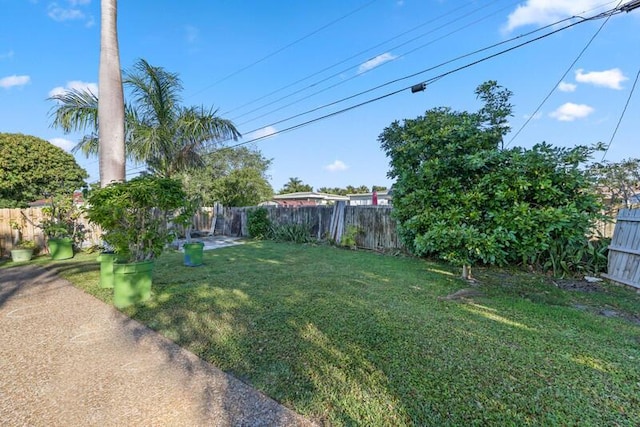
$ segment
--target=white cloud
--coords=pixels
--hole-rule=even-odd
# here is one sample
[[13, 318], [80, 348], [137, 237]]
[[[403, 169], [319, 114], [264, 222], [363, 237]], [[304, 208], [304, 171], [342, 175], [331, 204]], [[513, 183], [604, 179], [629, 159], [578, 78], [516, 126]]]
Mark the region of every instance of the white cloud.
[[14, 75], [12, 76], [8, 76], [0, 79], [0, 87], [6, 89], [17, 86], [22, 86], [27, 84], [31, 81], [30, 76], [24, 75]]
[[572, 83], [568, 83], [563, 81], [564, 82], [560, 82], [558, 86], [558, 89], [563, 92], [574, 92], [576, 89], [577, 87], [578, 86]]
[[12, 50], [7, 51], [9, 52], [4, 53], [0, 53], [0, 60], [9, 59], [13, 58], [14, 54], [14, 51]]
[[586, 117], [595, 111], [594, 108], [584, 104], [577, 104], [568, 102], [564, 104], [550, 114], [551, 117], [556, 119], [560, 121], [573, 121], [577, 119]]
[[508, 17], [508, 22], [503, 28], [504, 31], [509, 32], [521, 26], [531, 25], [544, 26], [569, 17], [582, 14], [602, 6], [602, 0], [527, 0], [524, 5], [519, 5]]
[[78, 21], [85, 21], [85, 25], [88, 27], [94, 26], [95, 22], [93, 16], [86, 14], [81, 8], [89, 5], [92, 0], [66, 0], [66, 5], [61, 5], [57, 2], [51, 2], [48, 6], [48, 16], [55, 21], [60, 22], [77, 20]]
[[68, 152], [70, 152], [74, 145], [75, 144], [71, 141], [63, 138], [53, 138], [49, 140], [49, 142], [58, 147]]
[[70, 90], [74, 90], [81, 91], [87, 90], [97, 95], [98, 93], [98, 85], [95, 83], [90, 83], [76, 80], [67, 82], [66, 86], [64, 87], [61, 86], [53, 88], [49, 93], [49, 98], [57, 95], [61, 95]]
[[199, 35], [199, 30], [196, 26], [188, 25], [184, 27], [185, 31], [185, 37], [187, 42], [191, 44], [192, 44], [198, 41]]
[[358, 74], [363, 73], [381, 65], [386, 62], [391, 61], [398, 57], [388, 52], [377, 56], [365, 62], [359, 66]]
[[621, 70], [617, 68], [601, 71], [595, 71], [584, 73], [582, 69], [576, 70], [576, 81], [583, 83], [587, 83], [599, 86], [618, 90], [622, 89], [621, 83], [629, 78], [625, 77]]
[[344, 171], [348, 169], [348, 167], [343, 161], [339, 160], [335, 160], [334, 162], [326, 166], [323, 168], [331, 172], [335, 172]]
[[275, 128], [271, 126], [267, 126], [248, 135], [247, 138], [251, 140], [251, 139], [266, 138], [273, 136], [277, 132], [276, 128]]

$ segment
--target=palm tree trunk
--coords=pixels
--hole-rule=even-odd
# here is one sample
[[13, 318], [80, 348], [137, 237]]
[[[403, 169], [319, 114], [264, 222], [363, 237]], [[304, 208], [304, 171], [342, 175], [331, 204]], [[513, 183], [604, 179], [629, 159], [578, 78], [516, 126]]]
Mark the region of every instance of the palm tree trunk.
[[99, 78], [98, 122], [99, 128], [99, 158], [100, 182], [102, 187], [114, 181], [125, 181], [125, 114], [117, 30], [117, 0], [101, 0], [101, 34]]

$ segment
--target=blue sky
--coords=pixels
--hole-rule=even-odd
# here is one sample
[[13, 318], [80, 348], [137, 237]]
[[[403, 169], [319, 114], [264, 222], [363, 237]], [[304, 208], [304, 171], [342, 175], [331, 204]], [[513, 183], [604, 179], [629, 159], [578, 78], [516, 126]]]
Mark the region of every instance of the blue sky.
[[[184, 84], [184, 105], [215, 106], [223, 117], [232, 119], [244, 136], [242, 143], [425, 81], [576, 21], [571, 20], [510, 42], [290, 120], [295, 116], [418, 72], [575, 15], [587, 17], [616, 7], [621, 1], [591, 0], [528, 0], [514, 1], [392, 0], [166, 1], [120, 1], [118, 5], [121, 66], [129, 69], [139, 57], [180, 75]], [[457, 110], [477, 110], [480, 106], [473, 92], [484, 81], [491, 79], [513, 91], [514, 116], [508, 143], [529, 117], [530, 121], [509, 145], [529, 147], [542, 140], [561, 147], [610, 141], [640, 66], [640, 9], [611, 17], [577, 62], [578, 55], [606, 20], [602, 19], [586, 22], [436, 80], [423, 92], [413, 94], [407, 90], [289, 132], [283, 133], [252, 143], [274, 162], [269, 174], [277, 192], [291, 176], [315, 187], [390, 185], [387, 160], [376, 137], [394, 120], [413, 118], [436, 106], [449, 106]], [[0, 131], [36, 135], [68, 150], [81, 138], [50, 127], [51, 93], [68, 88], [97, 87], [100, 8], [99, 0], [0, 0]], [[640, 156], [640, 87], [633, 97], [605, 159], [613, 161]], [[90, 173], [92, 182], [98, 180], [98, 160], [77, 155], [78, 163]], [[141, 169], [130, 164], [129, 177]], [[538, 105], [555, 88], [535, 116]]]

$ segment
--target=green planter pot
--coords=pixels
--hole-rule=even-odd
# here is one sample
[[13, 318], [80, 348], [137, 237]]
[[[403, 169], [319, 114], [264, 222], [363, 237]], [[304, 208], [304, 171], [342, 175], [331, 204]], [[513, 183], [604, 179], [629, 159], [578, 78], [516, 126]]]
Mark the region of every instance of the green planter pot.
[[118, 263], [113, 263], [114, 305], [119, 308], [123, 308], [150, 299], [150, 294], [152, 281], [153, 261], [147, 261], [143, 262], [122, 264]]
[[200, 242], [194, 243], [186, 243], [183, 245], [184, 251], [184, 266], [199, 266], [203, 264], [203, 253], [204, 243]]
[[52, 259], [57, 260], [62, 260], [66, 259], [73, 258], [73, 240], [70, 238], [49, 238], [48, 243], [49, 251]]
[[100, 262], [100, 287], [105, 288], [114, 288], [114, 280], [113, 267], [114, 263], [118, 260], [118, 256], [114, 253], [103, 253], [98, 256], [97, 261]]
[[23, 262], [30, 261], [32, 258], [33, 253], [33, 249], [14, 249], [12, 250], [11, 251], [11, 257], [13, 262]]

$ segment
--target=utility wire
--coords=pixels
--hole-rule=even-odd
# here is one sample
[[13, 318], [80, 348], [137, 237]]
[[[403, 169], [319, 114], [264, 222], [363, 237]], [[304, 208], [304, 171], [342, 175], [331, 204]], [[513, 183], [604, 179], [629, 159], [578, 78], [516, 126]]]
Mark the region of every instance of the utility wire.
[[[476, 20], [469, 24], [460, 27], [407, 52], [401, 55], [383, 63], [372, 69], [367, 70], [333, 84], [325, 88], [270, 111], [239, 124], [241, 126], [303, 101], [346, 83], [362, 75], [371, 71], [376, 70], [383, 66], [405, 57], [414, 52], [438, 41], [446, 38], [454, 34], [493, 16], [501, 10], [503, 10], [511, 6], [506, 6], [501, 9]], [[324, 79], [316, 83], [321, 83], [356, 67], [351, 67]], [[254, 110], [255, 111], [289, 97], [290, 96], [286, 96], [279, 99]], [[518, 37], [492, 45], [492, 47], [512, 41]], [[296, 94], [313, 86], [308, 87], [297, 91], [290, 95]], [[541, 31], [544, 27], [532, 32]], [[405, 43], [396, 47], [400, 47], [407, 43]], [[437, 29], [444, 27], [442, 26]]]
[[601, 162], [604, 160], [613, 141], [616, 135], [627, 109], [636, 87], [638, 80], [640, 76], [640, 68], [636, 75], [635, 79], [628, 97], [622, 112], [613, 133], [609, 142], [603, 154]]
[[[615, 9], [596, 16], [588, 18], [582, 18], [582, 20], [567, 25], [550, 32], [503, 50], [456, 68], [448, 71], [424, 81], [421, 84], [427, 85], [451, 74], [473, 66], [509, 52], [567, 29], [584, 22], [604, 17], [606, 13], [613, 13]], [[302, 127], [307, 125], [354, 109], [380, 100], [412, 88], [412, 85], [403, 88], [360, 103], [307, 121], [275, 132], [246, 141], [226, 147], [220, 149], [234, 148], [267, 138]], [[429, 68], [395, 80], [395, 82], [417, 76], [431, 69]], [[259, 128], [261, 129], [270, 125]]]
[[191, 97], [201, 93], [217, 85], [222, 82], [227, 80], [260, 63], [297, 44], [324, 30], [329, 27], [366, 8], [379, 0], [372, 0], [340, 17], [303, 36], [251, 63], [234, 72], [231, 73], [189, 96]]
[[295, 81], [279, 88], [273, 91], [223, 113], [221, 114], [225, 115], [229, 114], [260, 101], [270, 96], [296, 85], [324, 72], [343, 64], [359, 56], [369, 52], [388, 43], [414, 31], [424, 26], [437, 21], [455, 12], [468, 6], [470, 4], [465, 4], [435, 18], [420, 24], [391, 38], [377, 44], [350, 56], [349, 57]]
[[[376, 45], [376, 46], [361, 52], [311, 75], [270, 93], [230, 111], [232, 112], [275, 94], [283, 90], [324, 72], [372, 50], [411, 32], [418, 28], [436, 21], [460, 9], [459, 8], [417, 26], [410, 30]], [[360, 66], [361, 62], [358, 64], [344, 68], [337, 72], [331, 75], [292, 92], [268, 103], [262, 105], [231, 119], [236, 120], [247, 115], [260, 110], [318, 85]], [[399, 44], [385, 50], [392, 51], [441, 29], [477, 12], [490, 6], [490, 3], [483, 6], [445, 23], [439, 26]], [[319, 92], [313, 93], [310, 97], [336, 86], [338, 85], [333, 85]], [[346, 82], [365, 73], [363, 72], [344, 81], [342, 83]], [[480, 21], [476, 21], [466, 25], [463, 29]], [[250, 122], [262, 117], [265, 115], [251, 119]], [[514, 2], [500, 10], [510, 7]], [[385, 63], [391, 62], [400, 58], [396, 58]], [[266, 114], [269, 114], [279, 110], [277, 109]], [[380, 55], [380, 54], [368, 59], [370, 60]], [[284, 108], [293, 104], [289, 104], [279, 109]]]
[[[409, 79], [457, 61], [464, 58], [492, 49], [499, 46], [530, 35], [548, 28], [556, 26], [561, 23], [575, 18], [570, 17], [529, 32], [501, 42], [496, 43], [491, 45], [457, 57], [446, 61], [413, 74], [392, 80], [360, 92], [320, 106], [286, 118], [252, 130], [244, 133], [249, 134], [269, 126], [274, 126], [311, 113], [343, 102], [374, 91], [398, 82]], [[487, 58], [488, 59], [501, 54], [520, 47], [533, 41], [538, 40], [575, 25], [584, 21], [578, 21], [576, 22], [534, 39], [522, 43], [504, 51], [498, 53]]]
[[[563, 74], [543, 99], [532, 114], [527, 119], [505, 146], [508, 147], [519, 135], [528, 124], [536, 115], [542, 107], [555, 91], [560, 84], [582, 56], [602, 30], [613, 14], [608, 15], [604, 21], [576, 57], [567, 68]], [[620, 0], [614, 10], [618, 9], [623, 0]], [[596, 19], [597, 16], [591, 19]]]
[[[486, 61], [552, 35], [582, 23], [593, 20], [611, 16], [622, 11], [616, 8], [588, 18], [581, 18], [581, 20], [567, 25], [524, 42], [448, 71], [424, 81], [420, 84], [427, 85], [436, 81], [446, 76]], [[223, 147], [206, 154], [210, 155], [221, 150], [230, 149], [245, 145], [300, 128], [327, 118], [329, 118], [400, 93], [411, 88], [416, 85], [412, 85], [400, 89], [362, 102], [345, 108], [307, 121], [281, 130], [246, 141], [229, 146]], [[417, 76], [433, 69], [435, 67], [431, 67], [412, 74], [399, 78], [378, 87], [385, 86], [389, 84]], [[571, 17], [557, 22], [563, 22], [576, 17]], [[272, 125], [273, 124], [260, 127], [256, 131]], [[351, 96], [342, 100], [353, 98], [355, 96]], [[558, 25], [554, 23], [546, 27]], [[333, 105], [337, 102], [335, 102], [327, 105]], [[484, 48], [479, 51], [488, 49]]]

